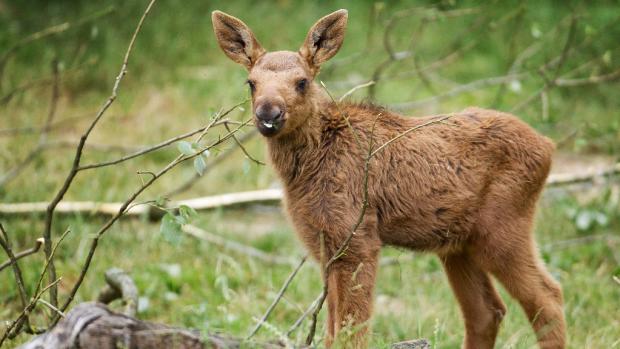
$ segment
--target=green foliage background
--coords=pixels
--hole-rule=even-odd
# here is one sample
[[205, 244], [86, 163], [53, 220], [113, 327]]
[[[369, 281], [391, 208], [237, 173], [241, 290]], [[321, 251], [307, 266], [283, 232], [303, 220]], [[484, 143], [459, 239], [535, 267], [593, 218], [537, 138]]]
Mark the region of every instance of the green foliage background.
[[[314, 20], [340, 7], [350, 10], [346, 43], [334, 61], [326, 65], [319, 78], [337, 95], [371, 78], [376, 67], [387, 59], [382, 36], [390, 17], [416, 6], [440, 17], [419, 30], [421, 15], [406, 16], [396, 23], [389, 40], [397, 52], [415, 46], [415, 57], [396, 62], [385, 70], [376, 90], [376, 101], [386, 105], [438, 96], [473, 81], [506, 75], [517, 56], [534, 43], [541, 48], [521, 64], [524, 75], [510, 84], [474, 89], [406, 113], [415, 115], [452, 111], [475, 105], [509, 111], [545, 86], [544, 76], [579, 78], [608, 74], [619, 68], [620, 8], [619, 1], [575, 2], [550, 1], [432, 2], [394, 1], [379, 3], [368, 1], [158, 1], [138, 38], [118, 100], [92, 135], [92, 143], [129, 147], [153, 144], [206, 124], [213, 114], [246, 98], [245, 70], [229, 61], [218, 49], [211, 28], [210, 13], [217, 8], [245, 20], [268, 50], [297, 49]], [[57, 120], [70, 120], [49, 135], [52, 140], [76, 141], [110, 92], [128, 42], [147, 1], [0, 1], [0, 55], [26, 35], [63, 22], [76, 23], [66, 31], [21, 47], [8, 59], [1, 82], [0, 99], [18, 88], [10, 100], [0, 106], [0, 129], [43, 125], [49, 105], [51, 61], [60, 61], [62, 81]], [[160, 234], [159, 223], [144, 218], [122, 220], [105, 235], [76, 302], [94, 299], [104, 283], [102, 272], [115, 265], [131, 272], [143, 297], [140, 318], [244, 336], [267, 307], [292, 267], [269, 265], [179, 234], [175, 239]], [[570, 348], [620, 348], [620, 286], [611, 277], [620, 275], [620, 248], [618, 186], [610, 184], [593, 196], [551, 191], [542, 200], [536, 233], [545, 262], [564, 287]], [[464, 332], [458, 309], [436, 257], [386, 248], [385, 255], [403, 259], [399, 264], [381, 269], [377, 290], [377, 314], [373, 321], [373, 347], [383, 347], [392, 342], [419, 337], [431, 338], [436, 348], [458, 348]], [[559, 152], [587, 158], [599, 155], [617, 161], [620, 153], [620, 92], [617, 81], [566, 88], [552, 88], [548, 93], [548, 117], [544, 120], [539, 96], [516, 113], [559, 144]], [[204, 229], [277, 255], [302, 256], [303, 250], [279, 208], [259, 207], [201, 212], [192, 221]], [[141, 182], [135, 171], [156, 171], [180, 152], [175, 146], [117, 166], [81, 173], [65, 200], [122, 201]], [[17, 178], [0, 189], [1, 203], [50, 200], [69, 170], [74, 151], [69, 147], [53, 147], [42, 154]], [[251, 162], [239, 151], [209, 172], [184, 197], [266, 188], [278, 185], [272, 169]], [[73, 285], [92, 235], [104, 221], [101, 216], [71, 215], [55, 220], [54, 232], [56, 237], [69, 226], [72, 232], [57, 253], [62, 296]], [[273, 338], [285, 331], [321, 290], [318, 266], [311, 265], [302, 269], [259, 337]], [[502, 290], [509, 307], [497, 348], [529, 348], [536, 342], [523, 313]], [[43, 229], [42, 216], [0, 217], [18, 251], [31, 246]], [[0, 174], [13, 167], [37, 144], [37, 133], [25, 133], [18, 136], [0, 136]], [[21, 309], [9, 269], [0, 272], [0, 320], [11, 320]], [[137, 200], [151, 200], [195, 175], [190, 163], [171, 172]], [[20, 261], [31, 292], [44, 258], [38, 255]], [[459, 49], [467, 48], [454, 60], [428, 72], [426, 84], [414, 70], [434, 63]], [[122, 151], [87, 149], [84, 164], [118, 157]], [[566, 48], [570, 50], [559, 70], [540, 71], [540, 66], [561, 55]], [[248, 152], [266, 161], [263, 143], [257, 137], [248, 143]], [[446, 19], [440, 14], [457, 9], [475, 9], [469, 14]], [[47, 308], [37, 308], [35, 320], [43, 325]], [[244, 112], [234, 112], [233, 119], [248, 118], [247, 105]], [[302, 326], [291, 340], [302, 340], [306, 329]], [[19, 87], [34, 80], [36, 86], [20, 92]], [[570, 34], [571, 15], [577, 16], [572, 38]], [[102, 12], [108, 13], [90, 21], [84, 19]], [[353, 98], [362, 99], [367, 91], [361, 90]], [[27, 339], [23, 336], [8, 347]]]

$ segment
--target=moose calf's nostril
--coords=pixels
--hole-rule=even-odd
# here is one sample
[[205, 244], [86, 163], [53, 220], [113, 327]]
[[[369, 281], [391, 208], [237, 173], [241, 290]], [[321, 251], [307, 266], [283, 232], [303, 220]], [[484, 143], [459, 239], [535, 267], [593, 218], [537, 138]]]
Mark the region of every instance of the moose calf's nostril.
[[274, 107], [265, 108], [261, 107], [257, 108], [256, 112], [256, 116], [259, 120], [264, 121], [273, 121], [277, 120], [282, 117], [283, 113], [282, 109], [276, 106], [272, 106]]

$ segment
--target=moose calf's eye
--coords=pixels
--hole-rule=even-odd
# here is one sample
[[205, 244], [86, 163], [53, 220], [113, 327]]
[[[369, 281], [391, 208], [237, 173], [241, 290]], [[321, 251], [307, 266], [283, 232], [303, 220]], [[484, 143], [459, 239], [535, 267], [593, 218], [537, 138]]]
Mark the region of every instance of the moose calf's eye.
[[296, 84], [296, 88], [298, 92], [303, 93], [305, 90], [307, 86], [308, 81], [306, 80], [308, 79], [299, 79]]
[[256, 88], [255, 82], [251, 81], [252, 80], [247, 80], [247, 84], [249, 85], [250, 89], [251, 92], [254, 93]]

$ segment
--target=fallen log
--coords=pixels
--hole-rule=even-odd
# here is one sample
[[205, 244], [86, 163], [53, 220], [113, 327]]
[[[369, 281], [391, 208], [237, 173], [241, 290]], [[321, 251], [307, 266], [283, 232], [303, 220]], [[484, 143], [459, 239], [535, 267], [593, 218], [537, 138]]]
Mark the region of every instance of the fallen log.
[[[242, 341], [216, 334], [203, 335], [199, 332], [165, 325], [142, 321], [129, 316], [111, 311], [104, 304], [95, 302], [86, 302], [76, 306], [50, 331], [37, 337], [30, 342], [19, 348], [24, 349], [40, 349], [45, 348], [68, 349], [79, 348], [102, 349], [126, 348], [161, 349], [173, 348], [178, 349], [225, 349], [240, 348]], [[252, 347], [261, 348], [284, 348], [280, 345], [262, 343]]]
[[[281, 189], [267, 189], [252, 191], [231, 193], [169, 202], [169, 207], [177, 207], [184, 205], [191, 207], [196, 210], [203, 210], [242, 205], [265, 204], [277, 204], [283, 199], [283, 193]], [[620, 175], [620, 162], [606, 168], [587, 171], [580, 173], [552, 173], [547, 180], [547, 186], [562, 186], [594, 181], [601, 178]], [[80, 202], [60, 202], [56, 208], [56, 213], [67, 214], [95, 214], [108, 216], [116, 214], [122, 206], [122, 203], [116, 203], [88, 201]], [[26, 203], [0, 203], [0, 215], [45, 214], [48, 202], [28, 202]], [[129, 208], [125, 214], [127, 216], [135, 216], [148, 215], [158, 217], [164, 212], [150, 205], [134, 205]]]
[[[169, 203], [169, 207], [178, 207], [182, 205], [188, 206], [198, 210], [202, 210], [241, 205], [254, 204], [271, 204], [279, 202], [282, 198], [282, 189], [268, 189], [264, 190], [230, 193], [177, 201]], [[96, 214], [108, 216], [117, 214], [123, 204], [119, 202], [106, 202], [84, 201], [73, 202], [65, 201], [59, 203], [56, 207], [55, 213], [66, 214]], [[0, 215], [41, 214], [45, 213], [49, 203], [45, 202], [28, 202], [26, 203], [0, 203]], [[126, 216], [135, 216], [148, 215], [160, 210], [148, 205], [133, 205], [125, 213]]]
[[[248, 345], [253, 348], [274, 349], [284, 348], [284, 344], [277, 342], [249, 342], [222, 334], [206, 334], [193, 330], [139, 320], [134, 317], [138, 298], [137, 288], [130, 276], [120, 269], [112, 268], [105, 273], [105, 278], [107, 285], [98, 297], [99, 302], [88, 302], [77, 305], [52, 329], [20, 347], [20, 349], [40, 349], [44, 348], [67, 349], [87, 348], [94, 349], [135, 348], [148, 349], [233, 349]], [[125, 303], [124, 313], [119, 313], [111, 310], [105, 305], [119, 298]]]

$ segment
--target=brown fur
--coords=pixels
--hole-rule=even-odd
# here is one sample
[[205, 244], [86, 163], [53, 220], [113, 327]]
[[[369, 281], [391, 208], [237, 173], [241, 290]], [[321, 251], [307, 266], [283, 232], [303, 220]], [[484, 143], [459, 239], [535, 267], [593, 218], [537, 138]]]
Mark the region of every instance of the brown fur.
[[[538, 335], [540, 346], [544, 348], [565, 348], [565, 335], [561, 289], [548, 273], [539, 258], [532, 235], [535, 206], [550, 169], [553, 144], [514, 116], [491, 110], [469, 108], [440, 123], [436, 123], [407, 134], [375, 155], [370, 162], [368, 174], [368, 209], [345, 254], [334, 264], [326, 278], [328, 285], [328, 344], [345, 324], [361, 325], [353, 346], [365, 346], [364, 334], [372, 312], [372, 300], [380, 248], [385, 244], [438, 254], [460, 304], [466, 327], [464, 349], [492, 348], [506, 308], [489, 278], [495, 276], [521, 304]], [[300, 79], [313, 80], [321, 63], [334, 56], [343, 41], [347, 13], [342, 10], [322, 18], [314, 25], [299, 52], [284, 51], [265, 53], [244, 23], [220, 12], [213, 13], [214, 26], [221, 47], [232, 59], [245, 65], [254, 84], [253, 106], [276, 105], [285, 111], [283, 124], [266, 139], [272, 163], [283, 181], [287, 211], [300, 238], [316, 259], [321, 259], [321, 234], [328, 259], [339, 248], [355, 224], [363, 202], [364, 162], [374, 124], [373, 144], [381, 145], [410, 128], [439, 117], [407, 118], [369, 104], [334, 103], [315, 82], [302, 91], [294, 87]], [[360, 148], [343, 117], [348, 119], [362, 144]]]

